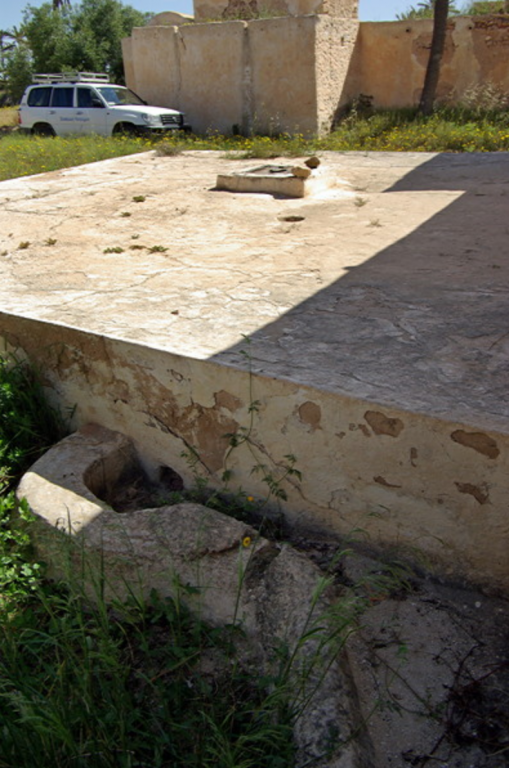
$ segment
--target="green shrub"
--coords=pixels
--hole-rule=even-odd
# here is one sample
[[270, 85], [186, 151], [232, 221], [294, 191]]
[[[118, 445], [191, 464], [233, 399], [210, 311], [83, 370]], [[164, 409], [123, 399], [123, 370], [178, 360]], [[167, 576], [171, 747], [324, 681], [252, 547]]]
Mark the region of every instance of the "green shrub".
[[18, 481], [21, 475], [42, 452], [63, 436], [65, 431], [63, 422], [59, 414], [48, 404], [39, 375], [32, 366], [12, 356], [0, 356], [0, 489], [11, 486]]

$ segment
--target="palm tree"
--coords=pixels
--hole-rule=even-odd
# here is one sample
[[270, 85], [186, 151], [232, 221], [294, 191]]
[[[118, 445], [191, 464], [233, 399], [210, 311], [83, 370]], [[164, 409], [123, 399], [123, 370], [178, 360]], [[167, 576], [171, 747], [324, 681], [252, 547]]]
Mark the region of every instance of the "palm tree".
[[10, 30], [0, 30], [0, 67], [2, 71], [7, 57], [9, 53], [13, 52], [18, 45], [26, 41], [26, 38], [24, 34], [20, 29], [14, 27]]
[[[415, 6], [411, 6], [404, 12], [396, 15], [397, 20], [405, 21], [428, 18], [433, 18], [434, 10], [434, 0], [423, 0]], [[454, 0], [450, 0], [449, 5], [449, 15], [460, 15], [461, 11], [456, 6]]]
[[434, 0], [433, 17], [433, 33], [429, 59], [426, 72], [424, 85], [419, 105], [419, 112], [426, 115], [432, 112], [439, 79], [441, 62], [445, 45], [448, 13], [449, 11], [449, 0]]
[[25, 36], [22, 30], [14, 26], [11, 30], [0, 30], [0, 50], [4, 53], [14, 49], [18, 44], [25, 41]]

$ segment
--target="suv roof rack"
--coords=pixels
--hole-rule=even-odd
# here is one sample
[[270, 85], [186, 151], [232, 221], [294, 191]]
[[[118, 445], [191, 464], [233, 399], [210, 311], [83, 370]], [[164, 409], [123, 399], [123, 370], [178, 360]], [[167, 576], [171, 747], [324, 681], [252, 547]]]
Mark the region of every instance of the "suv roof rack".
[[33, 83], [66, 83], [89, 82], [110, 82], [109, 76], [105, 73], [101, 73], [70, 71], [71, 72], [55, 73], [42, 73], [33, 75]]

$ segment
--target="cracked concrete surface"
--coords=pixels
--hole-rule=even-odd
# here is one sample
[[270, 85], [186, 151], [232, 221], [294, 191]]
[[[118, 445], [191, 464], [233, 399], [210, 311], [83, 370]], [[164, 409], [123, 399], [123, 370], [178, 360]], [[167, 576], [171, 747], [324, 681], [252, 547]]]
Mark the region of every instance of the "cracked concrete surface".
[[[338, 186], [310, 199], [279, 199], [267, 194], [238, 194], [213, 190], [218, 172], [253, 166], [253, 161], [226, 160], [215, 152], [192, 152], [161, 158], [151, 153], [0, 183], [0, 335], [37, 358], [43, 349], [54, 351], [52, 387], [68, 406], [77, 405], [77, 424], [92, 420], [130, 435], [150, 463], [171, 464], [185, 478], [190, 473], [179, 453], [194, 446], [216, 481], [228, 446], [223, 436], [249, 423], [249, 364], [254, 372], [254, 397], [260, 401], [253, 438], [264, 463], [295, 452], [304, 477], [300, 486], [288, 486], [287, 513], [295, 519], [345, 534], [361, 524], [377, 542], [420, 547], [441, 570], [507, 588], [509, 409], [507, 398], [509, 335], [508, 312], [509, 264], [507, 260], [509, 156], [503, 154], [467, 155], [326, 153], [320, 158]], [[239, 485], [261, 496], [266, 491], [252, 474], [253, 458], [239, 450], [233, 465]], [[243, 353], [249, 336], [250, 361]]]
[[[256, 369], [272, 376], [437, 415], [501, 423], [509, 414], [504, 395], [507, 379], [507, 298], [509, 271], [506, 255], [509, 158], [503, 155], [327, 154], [322, 160], [338, 178], [338, 187], [319, 198], [300, 200], [276, 199], [271, 196], [212, 191], [218, 171], [252, 165], [252, 161], [226, 161], [217, 153], [191, 153], [166, 159], [147, 154], [1, 183], [0, 291], [2, 310], [148, 344], [203, 359], [239, 364], [232, 356], [245, 334], [252, 336]], [[283, 222], [285, 213], [303, 215], [302, 222]]]

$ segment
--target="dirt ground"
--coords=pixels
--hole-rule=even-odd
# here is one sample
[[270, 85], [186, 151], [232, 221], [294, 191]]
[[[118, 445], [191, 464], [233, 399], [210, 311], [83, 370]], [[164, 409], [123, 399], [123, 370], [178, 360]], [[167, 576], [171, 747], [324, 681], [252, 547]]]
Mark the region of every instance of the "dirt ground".
[[[509, 765], [509, 601], [487, 595], [465, 584], [451, 584], [407, 571], [405, 566], [390, 558], [377, 559], [357, 553], [344, 556], [336, 567], [338, 583], [368, 591], [367, 607], [360, 617], [358, 630], [349, 639], [348, 659], [372, 750], [372, 768], [405, 768], [409, 766], [445, 768], [501, 768]], [[295, 545], [305, 551], [314, 562], [327, 568], [339, 544], [321, 537], [315, 540], [306, 536], [295, 539]]]

